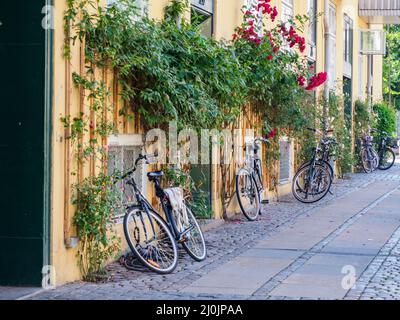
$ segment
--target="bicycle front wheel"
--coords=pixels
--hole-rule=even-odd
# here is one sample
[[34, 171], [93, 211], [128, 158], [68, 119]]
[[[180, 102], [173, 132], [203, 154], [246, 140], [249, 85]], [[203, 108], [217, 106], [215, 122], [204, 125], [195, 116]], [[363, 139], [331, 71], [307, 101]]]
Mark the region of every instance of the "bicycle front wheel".
[[137, 258], [147, 267], [157, 273], [162, 274], [167, 274], [173, 272], [177, 265], [178, 255], [177, 244], [169, 228], [163, 219], [156, 213], [152, 211], [145, 212], [136, 209], [129, 212], [125, 215], [123, 224], [126, 240], [130, 248]]
[[249, 221], [254, 221], [258, 218], [260, 210], [260, 196], [257, 189], [254, 179], [250, 172], [246, 169], [242, 168], [239, 171], [236, 177], [236, 193], [239, 204], [242, 212]]
[[190, 230], [183, 236], [182, 246], [193, 259], [199, 262], [205, 260], [207, 253], [205, 241], [202, 231], [194, 215], [191, 210], [187, 208], [188, 221], [190, 226]]
[[388, 170], [393, 167], [393, 166], [395, 162], [395, 154], [393, 151], [393, 150], [387, 148], [383, 151], [382, 156], [380, 160], [379, 167], [380, 170]]
[[300, 169], [296, 174], [293, 181], [292, 188], [292, 192], [295, 198], [299, 201], [303, 203], [314, 203], [324, 198], [329, 191], [332, 183], [332, 179], [329, 168], [320, 164], [315, 164], [314, 168], [310, 165], [305, 166]]

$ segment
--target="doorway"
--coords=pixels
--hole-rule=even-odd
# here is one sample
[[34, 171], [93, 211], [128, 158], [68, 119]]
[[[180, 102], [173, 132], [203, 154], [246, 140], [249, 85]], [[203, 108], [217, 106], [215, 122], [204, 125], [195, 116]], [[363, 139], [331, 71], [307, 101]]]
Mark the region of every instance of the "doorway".
[[42, 27], [43, 8], [51, 2], [47, 0], [34, 1], [15, 0], [0, 2], [0, 59], [2, 75], [0, 80], [1, 130], [0, 152], [1, 156], [0, 175], [0, 192], [2, 200], [0, 204], [0, 239], [2, 246], [0, 253], [0, 285], [19, 286], [40, 286], [42, 279], [42, 267], [49, 264], [49, 249], [50, 149], [51, 124], [50, 110], [51, 92], [50, 87], [51, 31]]

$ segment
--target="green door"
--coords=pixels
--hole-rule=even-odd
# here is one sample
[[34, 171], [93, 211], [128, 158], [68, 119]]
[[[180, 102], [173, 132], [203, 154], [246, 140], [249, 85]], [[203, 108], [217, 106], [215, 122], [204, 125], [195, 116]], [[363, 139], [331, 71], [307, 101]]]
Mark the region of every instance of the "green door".
[[0, 192], [1, 196], [0, 209], [0, 285], [40, 285], [42, 278], [41, 274], [43, 265], [47, 264], [48, 250], [47, 228], [48, 210], [48, 182], [48, 147], [45, 142], [49, 134], [47, 127], [49, 123], [47, 119], [46, 92], [46, 38], [47, 33], [42, 27], [42, 9], [46, 4], [46, 0], [18, 0], [6, 1], [0, 2], [0, 62], [1, 66], [0, 93], [1, 117], [0, 164]]

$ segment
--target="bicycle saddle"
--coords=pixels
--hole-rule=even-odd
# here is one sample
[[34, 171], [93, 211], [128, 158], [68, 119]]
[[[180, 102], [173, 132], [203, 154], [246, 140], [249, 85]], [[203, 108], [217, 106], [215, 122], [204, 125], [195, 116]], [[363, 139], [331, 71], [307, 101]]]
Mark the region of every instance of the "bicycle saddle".
[[147, 174], [148, 178], [152, 179], [157, 178], [164, 176], [164, 172], [162, 171], [156, 171], [154, 172], [150, 172]]

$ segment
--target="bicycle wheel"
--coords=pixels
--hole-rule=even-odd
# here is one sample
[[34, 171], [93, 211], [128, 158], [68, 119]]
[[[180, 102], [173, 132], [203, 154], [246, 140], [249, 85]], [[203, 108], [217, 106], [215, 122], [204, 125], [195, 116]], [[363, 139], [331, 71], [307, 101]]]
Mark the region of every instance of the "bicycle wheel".
[[254, 180], [250, 172], [246, 169], [242, 168], [239, 171], [236, 177], [236, 193], [239, 204], [242, 212], [246, 217], [250, 221], [255, 221], [259, 215], [260, 209], [260, 197]]
[[373, 172], [374, 170], [375, 162], [375, 157], [366, 149], [362, 149], [361, 154], [361, 161], [364, 172], [368, 174]]
[[205, 260], [207, 254], [205, 240], [201, 229], [194, 215], [191, 210], [187, 207], [187, 211], [189, 223], [191, 229], [183, 237], [182, 246], [193, 259], [199, 262]]
[[386, 148], [382, 154], [382, 157], [380, 158], [379, 167], [377, 167], [381, 170], [388, 170], [394, 165], [395, 161], [395, 154], [393, 151], [393, 150]]
[[125, 215], [123, 224], [126, 240], [130, 248], [137, 258], [148, 268], [160, 274], [167, 274], [173, 272], [177, 265], [178, 253], [176, 241], [164, 220], [156, 213], [152, 211], [145, 212], [134, 209]]
[[317, 163], [312, 171], [312, 165], [309, 165], [301, 168], [296, 174], [292, 186], [292, 192], [295, 198], [299, 201], [303, 203], [314, 203], [324, 198], [329, 191], [332, 183], [332, 178], [328, 167]]
[[376, 171], [379, 167], [380, 161], [380, 157], [377, 151], [373, 148], [371, 149], [373, 157], [374, 162], [373, 160], [373, 171]]

